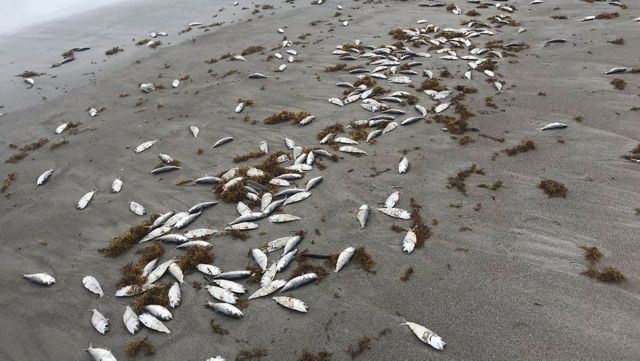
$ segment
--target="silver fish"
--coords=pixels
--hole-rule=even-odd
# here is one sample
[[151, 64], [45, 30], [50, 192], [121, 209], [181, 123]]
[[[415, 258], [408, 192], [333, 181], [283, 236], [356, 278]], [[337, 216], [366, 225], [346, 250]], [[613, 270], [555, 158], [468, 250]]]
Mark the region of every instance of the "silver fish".
[[218, 267], [208, 264], [198, 264], [196, 267], [197, 270], [206, 275], [213, 276], [215, 276], [221, 273], [221, 271]]
[[154, 304], [150, 304], [152, 305], [148, 305], [144, 306], [144, 309], [149, 313], [160, 320], [164, 321], [168, 321], [173, 319], [172, 315], [170, 311], [163, 306]]
[[307, 191], [307, 192], [313, 188], [323, 180], [323, 177], [319, 176], [314, 178], [313, 178], [308, 181], [305, 187], [305, 191]]
[[239, 318], [243, 317], [244, 316], [242, 312], [236, 307], [230, 304], [226, 303], [219, 303], [207, 302], [207, 305], [215, 311], [232, 317]]
[[151, 140], [153, 141], [149, 141], [142, 143], [135, 148], [134, 152], [136, 153], [140, 153], [146, 150], [152, 146], [158, 141], [156, 140]]
[[247, 298], [250, 300], [255, 299], [261, 297], [267, 296], [275, 292], [287, 283], [283, 280], [275, 280], [270, 283], [263, 287], [262, 287], [256, 291]]
[[164, 166], [158, 167], [152, 170], [151, 173], [152, 174], [158, 174], [181, 169], [181, 167], [169, 165], [168, 166]]
[[133, 335], [134, 335], [139, 331], [140, 327], [140, 323], [139, 319], [137, 315], [132, 309], [130, 306], [126, 306], [125, 313], [124, 311], [123, 317], [123, 321], [128, 331]]
[[338, 273], [343, 267], [347, 265], [353, 256], [355, 252], [355, 248], [353, 247], [348, 247], [340, 253], [336, 262], [336, 266], [335, 273]]
[[224, 144], [225, 144], [234, 140], [234, 138], [232, 137], [225, 137], [219, 140], [211, 147], [212, 149]]
[[241, 294], [245, 293], [246, 291], [245, 287], [238, 283], [229, 280], [219, 279], [215, 279], [211, 281], [217, 285], [234, 293]]
[[189, 128], [194, 138], [197, 138], [198, 136], [200, 131], [198, 127], [196, 126], [190, 126]]
[[395, 207], [396, 203], [398, 203], [398, 200], [400, 200], [400, 192], [396, 191], [392, 193], [387, 198], [387, 199], [384, 203], [385, 208], [391, 208]]
[[278, 250], [284, 247], [287, 243], [291, 241], [291, 239], [297, 239], [298, 241], [302, 238], [296, 234], [295, 236], [291, 236], [283, 237], [273, 240], [267, 243], [267, 252], [273, 252]]
[[367, 204], [363, 204], [359, 209], [357, 213], [357, 218], [360, 224], [360, 229], [363, 229], [366, 225], [369, 215], [369, 207]]
[[404, 120], [399, 124], [405, 126], [411, 124], [412, 124], [425, 118], [424, 117], [424, 116], [417, 117], [417, 116], [415, 117], [410, 117]]
[[401, 161], [399, 163], [398, 169], [400, 174], [406, 173], [406, 170], [407, 172], [409, 166], [409, 162], [407, 158], [406, 157], [402, 157]]
[[155, 229], [149, 233], [138, 242], [140, 243], [144, 243], [152, 240], [163, 235], [164, 234], [168, 233], [172, 228], [171, 226], [162, 226], [160, 227]]
[[282, 223], [300, 220], [301, 218], [297, 216], [294, 215], [281, 213], [282, 214], [277, 214], [269, 216], [268, 220], [272, 223]]
[[342, 107], [344, 107], [344, 103], [341, 99], [337, 98], [333, 97], [335, 98], [329, 98], [328, 101], [329, 103]]
[[33, 274], [24, 274], [23, 277], [28, 280], [35, 283], [42, 285], [49, 286], [55, 283], [55, 279], [53, 277], [46, 273], [35, 273]]
[[40, 186], [46, 183], [50, 177], [54, 172], [54, 169], [49, 169], [40, 175], [37, 180], [36, 183], [37, 186]]
[[281, 296], [279, 297], [274, 297], [272, 298], [275, 302], [284, 307], [290, 309], [294, 310], [299, 312], [306, 313], [308, 308], [304, 302], [298, 299], [291, 297]]
[[276, 275], [277, 271], [277, 264], [274, 262], [263, 274], [261, 278], [261, 287], [264, 287], [270, 284], [274, 279]]
[[121, 190], [123, 183], [119, 178], [116, 178], [112, 183], [112, 188], [111, 186], [112, 192], [113, 193], [117, 193]]
[[172, 276], [180, 283], [184, 283], [184, 276], [182, 271], [178, 264], [174, 262], [169, 265], [168, 269]]
[[213, 176], [205, 176], [195, 180], [195, 183], [198, 184], [216, 184], [220, 182], [220, 178]]
[[184, 236], [190, 239], [194, 239], [207, 237], [219, 233], [219, 231], [214, 229], [206, 228], [200, 228], [198, 229], [189, 230]]
[[297, 248], [286, 253], [284, 253], [282, 257], [277, 261], [276, 266], [276, 271], [279, 272], [285, 269], [295, 257], [295, 256], [297, 252]]
[[310, 272], [312, 273], [307, 273], [292, 279], [280, 290], [280, 293], [288, 291], [292, 289], [294, 289], [311, 282], [315, 281], [318, 277], [316, 273]]
[[410, 219], [410, 214], [408, 211], [398, 208], [388, 208], [384, 207], [386, 208], [378, 208], [378, 211], [382, 212], [384, 214], [394, 218], [402, 219], [406, 220]]
[[225, 279], [227, 280], [245, 278], [251, 276], [252, 272], [248, 270], [239, 270], [235, 271], [230, 271], [221, 273], [215, 276], [214, 275], [214, 279]]
[[300, 202], [310, 197], [312, 193], [305, 191], [304, 192], [300, 192], [295, 194], [291, 196], [286, 199], [282, 206], [284, 206], [295, 203]]
[[262, 79], [267, 78], [267, 76], [263, 74], [259, 73], [254, 73], [248, 76], [249, 79]]
[[554, 122], [550, 123], [539, 129], [542, 130], [540, 131], [559, 129], [564, 129], [568, 127], [566, 124], [558, 122]]
[[131, 201], [130, 204], [130, 211], [135, 214], [139, 216], [142, 216], [147, 213], [144, 207], [138, 203], [134, 201]]
[[235, 111], [237, 113], [241, 113], [245, 106], [245, 103], [243, 102], [241, 102], [236, 106]]
[[257, 223], [249, 222], [243, 222], [235, 224], [229, 226], [224, 229], [226, 230], [251, 230], [259, 228], [259, 226]]
[[251, 254], [253, 258], [257, 265], [261, 268], [263, 272], [266, 271], [267, 267], [268, 261], [267, 255], [261, 250], [257, 248], [255, 248], [251, 250]]
[[91, 311], [93, 312], [91, 321], [93, 326], [100, 334], [104, 335], [109, 329], [109, 320], [96, 309], [92, 309]]
[[86, 208], [93, 197], [95, 193], [95, 191], [90, 191], [81, 197], [76, 206], [78, 209], [82, 210]]
[[187, 211], [189, 214], [193, 214], [218, 204], [218, 202], [214, 201], [210, 201], [206, 202], [202, 202], [197, 204], [192, 207]]
[[403, 251], [410, 253], [414, 250], [417, 240], [416, 235], [412, 230], [408, 230], [408, 231], [404, 238], [403, 243]]
[[434, 112], [437, 114], [442, 112], [449, 108], [450, 104], [451, 103], [440, 103], [442, 104], [438, 104], [434, 109]]
[[176, 249], [188, 249], [194, 247], [212, 247], [214, 246], [210, 243], [205, 241], [195, 240], [196, 241], [191, 241], [183, 243], [177, 246]]
[[446, 344], [439, 335], [421, 325], [411, 322], [406, 322], [400, 325], [407, 325], [418, 338], [424, 343], [428, 344], [437, 350], [442, 350]]
[[340, 146], [338, 150], [342, 152], [356, 154], [361, 154], [366, 155], [368, 154], [364, 151], [354, 146]]
[[174, 226], [175, 229], [180, 229], [185, 227], [189, 224], [191, 223], [203, 213], [201, 212], [196, 212], [198, 213], [190, 214], [185, 217], [180, 219]]
[[84, 277], [83, 276], [82, 282], [85, 288], [91, 292], [102, 297], [104, 294], [100, 284], [96, 278], [92, 276], [88, 275]]
[[215, 286], [206, 286], [206, 288], [210, 295], [218, 300], [231, 304], [235, 304], [237, 301], [237, 296], [233, 293], [223, 288]]
[[90, 343], [90, 345], [86, 350], [92, 358], [95, 361], [117, 361], [117, 360], [109, 350], [101, 348], [94, 348]]
[[145, 312], [139, 316], [139, 320], [144, 326], [150, 329], [154, 330], [158, 332], [169, 334], [171, 333], [169, 329], [159, 320], [155, 317], [149, 313]]
[[181, 300], [181, 292], [180, 285], [178, 282], [174, 282], [170, 288], [168, 292], [169, 305], [171, 308], [175, 308], [180, 304]]

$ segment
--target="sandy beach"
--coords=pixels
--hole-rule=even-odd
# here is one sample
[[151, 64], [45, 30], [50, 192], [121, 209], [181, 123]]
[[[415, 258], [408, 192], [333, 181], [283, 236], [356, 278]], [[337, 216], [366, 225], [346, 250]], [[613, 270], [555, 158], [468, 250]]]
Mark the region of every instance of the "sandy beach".
[[[256, 2], [134, 1], [111, 4], [31, 26], [0, 38], [0, 178], [14, 176], [0, 196], [0, 280], [4, 290], [0, 295], [0, 360], [89, 360], [88, 345], [109, 349], [118, 360], [127, 360], [126, 343], [146, 337], [155, 347], [155, 355], [136, 357], [143, 360], [205, 360], [219, 355], [228, 360], [304, 360], [303, 353], [331, 353], [329, 360], [630, 360], [640, 359], [640, 252], [640, 160], [638, 119], [640, 38], [640, 4], [629, 0], [620, 5], [572, 0], [486, 2], [487, 6], [458, 1], [460, 16], [433, 1]], [[152, 243], [138, 245], [114, 258], [99, 253], [116, 236], [156, 214], [185, 211], [199, 202], [219, 201], [177, 234], [200, 228], [222, 229], [239, 215], [236, 202], [227, 203], [207, 185], [194, 184], [194, 178], [220, 175], [232, 168], [257, 165], [276, 152], [293, 153], [285, 144], [286, 137], [307, 151], [321, 149], [337, 156], [332, 160], [320, 154], [302, 179], [289, 181], [292, 187], [304, 188], [309, 178], [324, 177], [307, 199], [276, 211], [302, 218], [290, 223], [274, 223], [262, 218], [244, 240], [225, 235], [210, 236], [215, 265], [224, 271], [242, 270], [256, 264], [248, 252], [275, 239], [304, 231], [298, 254], [336, 255], [349, 246], [363, 247], [375, 263], [369, 273], [354, 259], [338, 273], [323, 259], [300, 256], [275, 278], [287, 281], [298, 264], [308, 262], [329, 272], [320, 280], [294, 290], [244, 302], [242, 319], [230, 318], [202, 305], [213, 300], [201, 272], [185, 272], [180, 305], [171, 309], [170, 336], [144, 327], [132, 337], [121, 318], [132, 297], [115, 297], [123, 266], [140, 258], [136, 251]], [[364, 110], [361, 99], [341, 107], [326, 101], [334, 96], [344, 101], [350, 90], [335, 85], [371, 75], [374, 60], [360, 55], [396, 43], [423, 55], [397, 61], [401, 64], [415, 61], [410, 84], [392, 83], [391, 67], [380, 71], [386, 78], [367, 78], [390, 92], [370, 96], [388, 107], [405, 111], [395, 121], [421, 115], [406, 96], [400, 104], [379, 100], [398, 91], [408, 92], [429, 112], [423, 119], [357, 144], [368, 155], [356, 156], [338, 150], [338, 143], [321, 144], [317, 134], [337, 121], [343, 125], [385, 114]], [[425, 29], [431, 24], [440, 30], [422, 33], [432, 39], [464, 29], [490, 31], [468, 38], [472, 46], [453, 47], [457, 60], [442, 59], [451, 43], [436, 46], [390, 35], [393, 29]], [[580, 246], [596, 247], [604, 254], [591, 270], [613, 265], [626, 276], [621, 282], [605, 282], [583, 274], [589, 265]], [[418, 213], [432, 234], [410, 254], [403, 252], [403, 237], [415, 223]], [[442, 352], [422, 342], [402, 322], [423, 324], [448, 343]], [[378, 211], [392, 192], [399, 191], [398, 208], [416, 212], [412, 220], [393, 219]], [[308, 113], [316, 118], [304, 127], [290, 121], [268, 125], [263, 120], [283, 110]], [[437, 102], [421, 89], [427, 70], [452, 94]], [[309, 307], [306, 314], [282, 308], [270, 298], [283, 295], [299, 298]], [[103, 336], [92, 327], [90, 310], [95, 307], [110, 320], [110, 330]], [[181, 162], [179, 170], [153, 175], [161, 152]], [[549, 197], [538, 185], [547, 178], [562, 183], [567, 189], [565, 197]], [[48, 272], [57, 282], [47, 287], [28, 282], [22, 274]], [[82, 287], [85, 274], [99, 279], [105, 294], [101, 299]], [[260, 141], [267, 141], [270, 154], [237, 163], [232, 158], [259, 150]], [[468, 66], [472, 56], [495, 65], [493, 77]], [[361, 45], [348, 61], [331, 52], [344, 44]], [[75, 60], [51, 69], [68, 49], [90, 47], [75, 54]], [[160, 263], [185, 254], [166, 242]], [[48, 142], [11, 162], [24, 146], [46, 137]], [[326, 70], [337, 64], [367, 69], [365, 74]], [[356, 212], [365, 203], [371, 210], [365, 227], [361, 229]], [[91, 190], [97, 191], [86, 209], [75, 209], [80, 198]], [[240, 54], [254, 45], [262, 49], [234, 62], [224, 54]], [[17, 75], [28, 70], [40, 73], [32, 87]], [[247, 279], [236, 280], [248, 290], [241, 300], [261, 287]], [[129, 210], [131, 200], [144, 206], [147, 214], [139, 217]], [[36, 187], [36, 179], [49, 168], [55, 170], [46, 183]], [[468, 124], [456, 133], [459, 122], [445, 124], [447, 117], [464, 119]], [[409, 162], [408, 172], [399, 175], [398, 163], [405, 156]], [[565, 123], [566, 129], [539, 130], [551, 122]], [[123, 183], [121, 192], [111, 193], [112, 181], [118, 177]], [[163, 42], [155, 48], [135, 44], [144, 39]], [[254, 101], [239, 113], [234, 111], [240, 99]], [[135, 154], [138, 144], [158, 140], [149, 149]], [[140, 83], [154, 83], [155, 92], [141, 92]], [[212, 333], [211, 320], [229, 332], [225, 334]], [[448, 102], [452, 105], [440, 114], [432, 113], [437, 105]], [[230, 135], [233, 141], [212, 149], [214, 142]], [[279, 261], [281, 250], [268, 254], [268, 264]], [[489, 20], [507, 14], [511, 25]], [[614, 67], [628, 68], [627, 72], [604, 75]], [[63, 123], [73, 124], [60, 134], [53, 132]], [[174, 283], [168, 271], [158, 283]], [[114, 55], [104, 54], [114, 46], [124, 50]], [[487, 48], [492, 51], [472, 55], [473, 48]], [[355, 137], [348, 127], [337, 136]], [[249, 79], [252, 73], [265, 74], [267, 79]], [[581, 18], [617, 12], [585, 22]], [[517, 146], [531, 140], [534, 150]], [[149, 31], [169, 33], [152, 39]], [[363, 128], [368, 134], [384, 125]], [[476, 163], [475, 171], [459, 175]], [[90, 117], [90, 107], [101, 111]]]

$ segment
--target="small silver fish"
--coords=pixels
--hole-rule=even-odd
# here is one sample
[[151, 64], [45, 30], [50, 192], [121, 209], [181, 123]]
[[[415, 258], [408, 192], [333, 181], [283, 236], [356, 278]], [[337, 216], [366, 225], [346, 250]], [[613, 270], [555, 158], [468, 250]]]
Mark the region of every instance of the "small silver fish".
[[36, 183], [37, 186], [40, 186], [46, 183], [50, 177], [54, 172], [54, 169], [49, 169], [40, 175], [37, 180]]
[[421, 325], [411, 322], [406, 322], [400, 325], [407, 325], [418, 338], [424, 343], [428, 344], [437, 350], [443, 350], [446, 343], [442, 339], [442, 338], [430, 330]]
[[236, 307], [230, 304], [226, 303], [219, 303], [207, 302], [207, 305], [215, 311], [232, 317], [239, 318], [243, 317], [244, 316], [242, 312]]
[[406, 173], [407, 169], [408, 171], [409, 163], [407, 157], [402, 157], [401, 161], [399, 163], [398, 169], [400, 174]]
[[135, 148], [134, 152], [136, 153], [140, 153], [146, 150], [152, 146], [158, 141], [156, 140], [151, 140], [153, 141], [149, 141], [142, 143]]
[[363, 229], [366, 225], [368, 219], [369, 213], [369, 207], [367, 204], [363, 204], [359, 209], [357, 213], [357, 218], [360, 224], [360, 229]]
[[292, 289], [294, 289], [311, 282], [315, 281], [318, 277], [316, 273], [310, 272], [312, 273], [307, 273], [300, 276], [298, 276], [290, 280], [280, 291], [280, 293], [288, 291]]
[[83, 276], [82, 282], [85, 288], [91, 292], [101, 297], [105, 294], [104, 293], [99, 282], [98, 281], [95, 277], [88, 275], [84, 277]]
[[96, 309], [94, 309], [90, 310], [93, 312], [91, 321], [93, 326], [100, 334], [104, 335], [109, 329], [109, 320], [101, 313]]
[[50, 286], [55, 283], [55, 278], [46, 273], [35, 273], [33, 274], [24, 274], [23, 277], [28, 280], [30, 281], [41, 285]]
[[219, 140], [211, 147], [212, 149], [224, 144], [225, 144], [234, 140], [234, 138], [232, 137], [225, 137]]
[[407, 220], [411, 218], [409, 212], [405, 210], [397, 208], [388, 208], [384, 207], [386, 208], [378, 208], [378, 211], [382, 212], [384, 214], [394, 218], [402, 219]]
[[338, 273], [343, 267], [347, 265], [353, 256], [355, 252], [355, 248], [353, 247], [348, 247], [340, 253], [336, 262], [336, 266], [335, 273]]
[[81, 210], [85, 209], [88, 205], [89, 203], [92, 199], [95, 193], [95, 191], [90, 191], [81, 197], [76, 206], [76, 208], [80, 209]]
[[144, 207], [138, 203], [134, 201], [131, 201], [130, 204], [130, 211], [135, 214], [139, 216], [142, 216], [147, 213]]
[[306, 313], [308, 309], [305, 303], [298, 299], [291, 297], [283, 296], [278, 297], [274, 297], [272, 298], [275, 302], [284, 307], [290, 309], [294, 310], [299, 312]]

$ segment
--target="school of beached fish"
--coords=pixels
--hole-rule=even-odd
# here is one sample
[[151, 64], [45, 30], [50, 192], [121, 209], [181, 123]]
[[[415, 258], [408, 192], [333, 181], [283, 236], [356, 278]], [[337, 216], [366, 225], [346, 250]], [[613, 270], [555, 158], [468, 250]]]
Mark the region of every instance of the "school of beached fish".
[[[452, 111], [452, 91], [427, 88], [412, 109], [403, 109], [410, 95], [407, 86], [434, 77], [434, 69], [441, 69], [451, 63], [463, 63], [469, 68], [464, 73], [465, 80], [488, 94], [498, 95], [508, 90], [508, 81], [490, 70], [479, 70], [484, 62], [504, 62], [502, 51], [476, 45], [479, 39], [485, 40], [496, 36], [498, 31], [513, 37], [527, 29], [494, 29], [481, 27], [473, 20], [460, 27], [446, 27], [421, 20], [402, 29], [408, 44], [422, 44], [435, 50], [427, 51], [391, 45], [377, 46], [355, 39], [349, 47], [339, 45], [331, 52], [340, 61], [355, 65], [336, 86], [349, 92], [327, 98], [328, 103], [345, 111], [356, 104], [373, 114], [369, 119], [356, 120], [352, 125], [367, 128], [368, 134], [365, 143], [332, 132], [315, 144], [301, 144], [285, 136], [280, 145], [261, 141], [255, 148], [268, 155], [274, 149], [285, 150], [276, 161], [289, 172], [260, 183], [266, 172], [256, 167], [232, 167], [215, 176], [204, 174], [195, 180], [196, 186], [222, 186], [222, 193], [241, 189], [246, 199], [237, 203], [218, 230], [209, 228], [190, 228], [191, 224], [213, 207], [224, 207], [216, 201], [204, 201], [182, 210], [164, 210], [148, 229], [148, 233], [139, 243], [159, 241], [176, 247], [175, 256], [152, 260], [143, 267], [144, 285], [127, 285], [116, 290], [111, 285], [104, 287], [94, 276], [86, 275], [77, 281], [98, 298], [111, 294], [120, 299], [133, 297], [156, 287], [161, 279], [173, 278], [168, 292], [169, 307], [147, 304], [139, 315], [129, 305], [122, 308], [122, 325], [133, 336], [143, 328], [170, 335], [173, 312], [181, 305], [183, 286], [188, 278], [206, 278], [205, 288], [210, 297], [203, 306], [221, 315], [240, 319], [245, 315], [238, 305], [239, 298], [246, 294], [251, 302], [265, 302], [260, 299], [270, 296], [275, 305], [272, 312], [279, 312], [277, 306], [298, 313], [313, 312], [314, 300], [304, 300], [294, 297], [296, 289], [311, 284], [319, 278], [312, 272], [288, 279], [283, 273], [299, 254], [304, 238], [285, 229], [286, 224], [302, 219], [295, 212], [302, 202], [313, 202], [314, 193], [322, 191], [322, 178], [314, 167], [317, 159], [335, 155], [319, 146], [332, 144], [338, 152], [362, 156], [371, 155], [372, 139], [383, 140], [386, 133], [402, 131], [424, 120], [431, 114], [446, 114]], [[177, 256], [192, 247], [215, 247], [214, 243], [205, 240], [230, 230], [244, 232], [259, 229], [262, 222], [283, 223], [281, 234], [261, 248], [247, 247], [248, 255], [260, 271], [260, 285], [252, 288], [241, 283], [254, 274], [239, 263], [239, 269], [224, 270], [213, 264], [197, 264], [197, 274], [184, 274], [177, 261]], [[167, 154], [162, 140], [151, 139], [136, 146], [132, 151], [142, 157], [155, 157], [151, 150], [157, 150], [163, 165], [150, 171], [149, 177], [162, 173], [181, 171], [181, 167], [173, 164], [173, 157]], [[283, 64], [251, 74], [247, 78], [257, 81], [271, 77], [270, 72], [282, 72], [294, 64], [303, 49], [294, 49], [293, 42], [285, 40], [273, 55]], [[387, 199], [372, 199], [371, 203], [385, 205], [373, 208], [383, 216], [401, 220], [410, 220], [410, 211], [397, 207], [401, 192], [391, 190]], [[443, 350], [446, 343], [434, 332], [417, 323], [404, 321], [401, 325], [406, 325], [421, 341], [437, 350]], [[111, 327], [114, 321], [102, 314], [98, 303], [85, 317], [102, 336], [122, 327]], [[332, 277], [342, 277], [339, 273], [349, 266], [358, 244], [346, 244], [344, 249], [327, 252], [338, 254]], [[367, 203], [354, 210], [350, 226], [365, 229], [372, 212]], [[78, 198], [75, 208], [82, 210], [90, 206], [93, 199], [100, 196], [101, 187], [97, 185]], [[413, 253], [416, 243], [416, 234], [410, 228], [401, 241], [395, 241], [400, 252]], [[389, 95], [376, 95], [373, 88], [364, 84], [352, 85], [367, 76], [392, 88]], [[498, 22], [510, 23], [515, 8], [501, 2], [495, 2]], [[55, 286], [55, 278], [47, 273], [23, 274], [27, 280], [46, 286]], [[94, 360], [116, 360], [110, 350], [89, 346], [86, 350]], [[36, 180], [36, 187], [45, 187], [56, 180], [56, 169], [47, 169]], [[147, 215], [144, 199], [127, 200], [130, 212], [138, 216]], [[410, 157], [402, 156], [394, 167], [400, 176], [412, 170]], [[109, 181], [110, 192], [117, 195], [126, 184], [122, 176]], [[231, 134], [211, 140], [211, 149], [223, 146], [235, 140]], [[553, 121], [538, 128], [544, 131], [568, 128], [565, 123]], [[155, 92], [158, 84], [143, 83], [138, 85], [141, 92], [147, 94]], [[319, 113], [305, 117], [298, 123], [301, 127], [323, 118]], [[185, 130], [193, 138], [206, 136], [196, 124]], [[248, 104], [241, 102], [230, 107], [230, 112], [241, 113]], [[617, 67], [606, 71], [606, 75], [627, 72], [626, 68]], [[457, 15], [464, 11], [456, 5], [445, 10]], [[525, 43], [514, 41], [505, 47], [522, 48]], [[64, 132], [67, 127], [66, 122], [53, 130], [57, 134]], [[560, 38], [547, 41], [544, 45], [566, 42]], [[251, 61], [243, 56], [236, 55], [234, 61]], [[174, 80], [170, 87], [180, 87], [180, 80]], [[152, 37], [168, 35], [162, 32], [153, 32]], [[29, 86], [35, 86], [33, 79], [25, 79]], [[92, 108], [89, 116], [96, 116], [99, 112]], [[303, 182], [305, 186], [297, 187], [295, 181]], [[208, 360], [224, 360], [220, 355]], [[543, 4], [541, 0], [535, 0], [532, 5]], [[189, 26], [202, 25], [193, 21]], [[579, 21], [594, 20], [587, 17]]]

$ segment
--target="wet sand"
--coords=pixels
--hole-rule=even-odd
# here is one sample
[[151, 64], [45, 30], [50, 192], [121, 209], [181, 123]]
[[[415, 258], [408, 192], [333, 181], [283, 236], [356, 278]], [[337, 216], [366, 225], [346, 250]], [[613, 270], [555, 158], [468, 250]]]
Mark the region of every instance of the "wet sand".
[[[323, 254], [339, 252], [348, 246], [364, 246], [376, 262], [374, 274], [365, 273], [353, 264], [319, 282], [289, 293], [308, 304], [309, 314], [291, 313], [267, 298], [251, 301], [240, 320], [229, 319], [201, 306], [209, 295], [190, 286], [192, 280], [204, 282], [200, 274], [187, 275], [180, 306], [169, 323], [171, 337], [144, 329], [135, 337], [148, 336], [157, 349], [155, 360], [204, 360], [219, 354], [232, 361], [242, 350], [267, 349], [265, 360], [296, 360], [304, 351], [333, 353], [333, 360], [352, 359], [345, 350], [365, 334], [373, 340], [358, 359], [381, 360], [443, 359], [448, 360], [632, 360], [640, 356], [638, 234], [640, 198], [640, 165], [621, 158], [639, 143], [637, 74], [603, 75], [613, 66], [637, 67], [640, 45], [638, 34], [640, 5], [627, 1], [628, 9], [565, 0], [529, 6], [529, 1], [511, 1], [519, 10], [512, 15], [527, 31], [517, 35], [517, 27], [492, 28], [496, 36], [471, 39], [481, 44], [491, 40], [522, 40], [530, 47], [500, 61], [497, 73], [506, 86], [500, 94], [477, 72], [472, 80], [463, 79], [467, 61], [444, 62], [434, 50], [417, 70], [430, 69], [437, 75], [446, 67], [454, 76], [442, 80], [452, 89], [457, 85], [475, 86], [479, 92], [466, 95], [465, 105], [476, 115], [469, 120], [471, 143], [462, 145], [438, 123], [419, 122], [387, 133], [372, 144], [359, 144], [369, 155], [362, 158], [340, 153], [339, 162], [324, 161], [326, 170], [314, 169], [304, 178], [325, 177], [309, 199], [285, 209], [303, 220], [286, 224], [261, 223], [248, 240], [213, 238], [216, 265], [225, 270], [243, 269], [252, 262], [246, 251], [301, 229], [307, 234], [300, 248]], [[341, 108], [326, 102], [344, 91], [334, 83], [358, 79], [347, 72], [324, 72], [325, 67], [340, 62], [331, 52], [338, 45], [357, 40], [378, 46], [395, 42], [387, 33], [394, 28], [409, 28], [422, 18], [443, 28], [458, 27], [467, 16], [456, 16], [442, 8], [419, 7], [417, 2], [344, 2], [340, 17], [335, 17], [337, 2], [319, 5], [282, 3], [252, 16], [253, 4], [208, 6], [201, 17], [171, 17], [172, 5], [152, 7], [163, 14], [132, 16], [144, 3], [114, 6], [105, 18], [75, 16], [62, 22], [70, 28], [56, 26], [2, 40], [14, 46], [1, 50], [1, 81], [0, 154], [4, 160], [15, 152], [8, 144], [25, 144], [43, 137], [70, 142], [52, 151], [47, 144], [16, 164], [2, 163], [0, 177], [14, 172], [17, 178], [0, 200], [2, 308], [0, 358], [7, 360], [90, 359], [83, 349], [91, 344], [111, 349], [118, 359], [128, 359], [122, 349], [131, 338], [121, 321], [127, 300], [113, 297], [121, 266], [138, 258], [133, 250], [112, 260], [96, 252], [129, 226], [144, 220], [128, 210], [129, 201], [140, 202], [150, 214], [183, 209], [215, 197], [208, 186], [176, 186], [176, 181], [217, 174], [233, 167], [232, 156], [256, 150], [261, 139], [268, 141], [272, 152], [285, 150], [284, 136], [303, 146], [318, 146], [317, 133], [329, 124], [374, 116], [354, 103]], [[390, 231], [391, 224], [409, 226], [373, 210], [366, 228], [360, 231], [355, 212], [364, 202], [375, 210], [394, 189], [402, 192], [398, 206], [408, 210], [413, 196], [434, 234], [409, 256], [401, 251], [403, 234]], [[619, 284], [602, 283], [580, 274], [586, 267], [579, 245], [597, 245], [605, 254], [602, 265], [616, 265], [629, 279]], [[235, 204], [220, 203], [203, 214], [190, 228], [220, 228], [237, 216]], [[283, 40], [276, 30], [283, 27], [302, 61], [290, 63], [282, 74], [272, 71], [284, 62], [265, 59]], [[283, 109], [307, 111], [318, 118], [308, 126], [266, 125], [261, 120]], [[400, 322], [419, 322], [439, 334], [448, 344], [442, 353], [423, 344]], [[447, 187], [447, 179], [474, 163], [485, 170], [466, 179], [467, 195]], [[246, 55], [247, 62], [221, 60], [211, 65], [203, 61], [253, 45], [265, 46], [264, 54]], [[158, 162], [157, 153], [166, 153], [182, 161], [182, 170], [157, 176], [148, 174]], [[536, 185], [545, 178], [561, 181], [569, 190], [566, 198], [548, 198]], [[142, 39], [150, 29], [171, 33], [156, 50], [135, 46], [131, 38]], [[91, 326], [89, 309], [96, 307], [112, 320], [112, 330], [102, 337]], [[101, 281], [106, 294], [100, 301], [82, 287], [81, 278], [89, 273]], [[58, 283], [46, 289], [25, 281], [22, 273], [49, 272]], [[93, 47], [70, 63], [50, 70], [63, 51], [76, 46]], [[226, 22], [224, 26], [177, 35], [190, 21]], [[500, 151], [531, 138], [537, 149], [510, 157]], [[31, 90], [15, 75], [26, 70], [46, 72]], [[411, 91], [427, 109], [436, 103], [404, 85], [377, 81], [387, 89]], [[76, 134], [54, 135], [54, 129], [63, 122], [81, 122]], [[73, 209], [80, 196], [94, 188], [98, 192], [86, 210]], [[620, 18], [578, 23], [581, 17], [617, 11]], [[401, 176], [396, 171], [403, 150], [409, 150], [410, 170]], [[45, 186], [35, 187], [35, 179], [49, 167], [57, 170]], [[537, 129], [554, 120], [568, 123], [568, 129], [544, 132]], [[166, 89], [147, 94], [139, 92], [138, 83], [163, 84]], [[150, 150], [136, 155], [132, 148], [153, 138], [159, 140]], [[255, 106], [234, 114], [238, 98], [255, 100]], [[228, 330], [228, 335], [214, 335], [209, 328], [211, 318]], [[111, 181], [118, 176], [125, 182], [121, 193], [110, 194]], [[480, 21], [501, 12], [492, 7], [478, 10]], [[615, 90], [609, 82], [616, 77], [626, 79], [626, 90]], [[235, 141], [211, 150], [211, 145], [223, 136], [233, 136]], [[182, 73], [191, 76], [175, 90], [169, 84]], [[109, 58], [103, 53], [114, 45], [125, 51]], [[564, 37], [568, 43], [543, 46], [548, 39]], [[246, 79], [254, 71], [269, 75], [267, 80]], [[88, 107], [106, 107], [93, 119], [87, 112]], [[409, 266], [415, 273], [406, 283], [399, 280]], [[477, 187], [503, 181], [497, 192]], [[180, 253], [167, 244], [163, 260]], [[201, 134], [194, 140], [187, 127], [197, 125]], [[607, 44], [607, 40], [624, 37], [624, 45]], [[476, 6], [459, 2], [464, 14]], [[498, 109], [484, 105], [490, 95]], [[87, 33], [68, 30], [84, 24]], [[502, 144], [479, 134], [505, 139]], [[566, 15], [568, 20], [551, 19], [551, 15]], [[425, 78], [413, 75], [416, 86]], [[117, 20], [119, 27], [103, 29]]]

